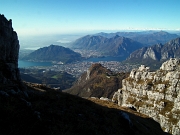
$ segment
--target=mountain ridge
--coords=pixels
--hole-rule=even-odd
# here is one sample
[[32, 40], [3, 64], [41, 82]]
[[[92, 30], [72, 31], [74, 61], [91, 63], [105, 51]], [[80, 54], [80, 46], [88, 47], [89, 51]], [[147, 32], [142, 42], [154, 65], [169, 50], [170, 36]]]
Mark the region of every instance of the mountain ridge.
[[179, 105], [180, 89], [180, 59], [175, 58], [171, 58], [162, 64], [160, 68], [154, 72], [150, 71], [150, 68], [144, 65], [142, 65], [137, 69], [133, 69], [130, 73], [129, 77], [124, 79], [122, 82], [122, 88], [117, 91], [113, 96], [113, 101], [118, 101], [119, 106], [128, 106], [134, 108], [138, 111], [151, 117], [155, 120], [160, 123], [161, 126], [164, 131], [174, 135], [179, 135], [180, 133], [180, 112], [179, 108], [180, 104]]
[[52, 61], [50, 62], [54, 61], [58, 62], [60, 61], [64, 63], [68, 63], [78, 61], [82, 59], [81, 55], [80, 54], [75, 52], [68, 48], [63, 47], [58, 45], [49, 45], [51, 46], [41, 48], [37, 50], [34, 51], [26, 56], [25, 55], [22, 59], [21, 57], [22, 60], [37, 61]]
[[145, 47], [137, 50], [130, 54], [130, 55], [126, 60], [126, 62], [134, 62], [143, 64], [153, 67], [149, 64], [155, 63], [159, 66], [158, 67], [165, 61], [171, 58], [180, 58], [180, 38], [176, 38], [176, 39], [171, 40], [163, 45], [164, 44], [157, 44], [149, 47]]
[[93, 50], [99, 52], [101, 55], [106, 56], [117, 56], [126, 57], [132, 52], [144, 46], [144, 45], [135, 41], [134, 41], [131, 39], [123, 37], [117, 35], [111, 38], [107, 38], [100, 36], [88, 35], [76, 40], [72, 45], [71, 48], [74, 49], [89, 50]]
[[94, 35], [96, 35], [105, 36], [103, 37], [111, 38], [116, 35], [117, 35], [129, 38], [140, 43], [144, 44], [146, 46], [150, 46], [154, 44], [162, 43], [163, 44], [175, 38], [179, 37], [180, 36], [176, 34], [172, 34], [165, 31], [143, 31], [141, 32], [124, 32], [108, 33], [98, 33]]

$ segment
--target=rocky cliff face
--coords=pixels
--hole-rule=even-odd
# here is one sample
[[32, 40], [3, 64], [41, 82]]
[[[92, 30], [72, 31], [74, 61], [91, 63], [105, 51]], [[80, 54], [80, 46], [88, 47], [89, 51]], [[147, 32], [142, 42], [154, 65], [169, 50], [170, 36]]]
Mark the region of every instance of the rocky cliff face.
[[13, 82], [17, 82], [16, 83], [20, 81], [20, 79], [18, 67], [18, 61], [19, 47], [19, 43], [18, 38], [16, 32], [13, 30], [12, 25], [12, 21], [10, 20], [8, 20], [4, 17], [5, 16], [0, 14], [0, 55], [1, 53], [0, 58], [0, 84], [1, 84], [5, 86], [6, 84], [11, 85], [12, 83], [12, 85], [16, 84]]
[[160, 68], [160, 69], [155, 72], [151, 72], [149, 71], [149, 67], [146, 67], [143, 65], [137, 69], [132, 70], [129, 77], [123, 80], [122, 83], [122, 89], [120, 89], [116, 92], [115, 93], [112, 100], [117, 101], [120, 106], [126, 106], [134, 108], [139, 112], [147, 115], [151, 117], [158, 122], [159, 122], [164, 131], [171, 133], [174, 135], [179, 135], [180, 133], [180, 59], [171, 59], [168, 61], [164, 62]]

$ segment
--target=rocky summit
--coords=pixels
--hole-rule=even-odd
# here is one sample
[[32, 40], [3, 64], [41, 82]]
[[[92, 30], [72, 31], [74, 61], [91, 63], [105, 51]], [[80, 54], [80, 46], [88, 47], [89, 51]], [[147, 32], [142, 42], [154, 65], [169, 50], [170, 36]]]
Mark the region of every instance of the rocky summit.
[[179, 135], [180, 133], [180, 59], [171, 58], [171, 59], [163, 63], [159, 70], [155, 71], [156, 72], [151, 72], [149, 68], [143, 65], [140, 66], [139, 69], [133, 69], [130, 74], [130, 76], [122, 81], [122, 89], [119, 89], [113, 96], [113, 101], [118, 103], [120, 106], [124, 106], [132, 108], [137, 111], [141, 113], [145, 114], [151, 117], [156, 121], [159, 122], [163, 130], [174, 135]]
[[20, 82], [20, 77], [18, 67], [18, 63], [19, 47], [19, 43], [17, 35], [15, 31], [13, 30], [12, 25], [12, 20], [8, 20], [4, 17], [5, 16], [0, 14], [0, 66], [0, 82], [2, 87], [2, 85], [4, 86], [8, 84], [9, 85], [14, 85]]

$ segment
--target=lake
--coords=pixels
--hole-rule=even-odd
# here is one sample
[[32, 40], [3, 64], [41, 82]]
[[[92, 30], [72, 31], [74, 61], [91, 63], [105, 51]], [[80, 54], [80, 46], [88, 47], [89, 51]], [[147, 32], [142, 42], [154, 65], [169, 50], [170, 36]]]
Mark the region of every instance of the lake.
[[[35, 66], [50, 66], [54, 65], [50, 62], [37, 62], [27, 61], [19, 60], [18, 62], [18, 66], [19, 68], [23, 68]], [[121, 57], [114, 57], [108, 56], [110, 57], [104, 57], [94, 58], [90, 58], [85, 61], [89, 61], [94, 62], [105, 61], [120, 61], [118, 62], [125, 60], [125, 58]]]
[[36, 66], [50, 66], [53, 64], [50, 62], [35, 62], [27, 61], [19, 60], [18, 63], [18, 67], [21, 68], [29, 67]]

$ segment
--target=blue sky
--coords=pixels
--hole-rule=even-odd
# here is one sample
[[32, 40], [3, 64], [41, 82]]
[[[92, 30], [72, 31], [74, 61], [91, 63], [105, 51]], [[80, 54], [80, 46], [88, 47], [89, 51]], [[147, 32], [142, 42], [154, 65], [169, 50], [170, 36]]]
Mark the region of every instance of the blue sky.
[[148, 30], [152, 29], [175, 30], [180, 30], [180, 19], [179, 15], [180, 11], [179, 4], [180, 6], [180, 0], [0, 0], [0, 14], [4, 14], [7, 19], [12, 19], [13, 23], [13, 27], [15, 31], [17, 31], [18, 35], [27, 35], [50, 34], [65, 34], [86, 32], [95, 31], [104, 31], [111, 30], [115, 31], [126, 30], [142, 30], [146, 29]]

